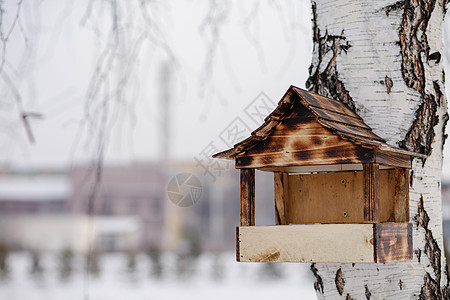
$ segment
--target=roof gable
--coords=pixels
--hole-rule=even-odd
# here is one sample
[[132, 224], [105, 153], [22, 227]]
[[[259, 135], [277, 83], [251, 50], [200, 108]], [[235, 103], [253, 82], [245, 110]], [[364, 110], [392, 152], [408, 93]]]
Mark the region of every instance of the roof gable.
[[[236, 144], [232, 148], [214, 155], [217, 158], [236, 159], [236, 167], [244, 167], [248, 165], [259, 167], [266, 166], [275, 166], [274, 161], [278, 161], [282, 165], [286, 165], [299, 163], [306, 164], [305, 157], [315, 155], [309, 163], [315, 164], [326, 163], [325, 158], [336, 158], [335, 163], [348, 163], [361, 162], [359, 155], [368, 155], [363, 153], [365, 149], [378, 149], [400, 155], [413, 156], [422, 156], [407, 151], [389, 146], [384, 139], [373, 133], [371, 128], [354, 112], [344, 103], [309, 92], [292, 85], [279, 102], [277, 108], [266, 118], [264, 123], [252, 133], [250, 137]], [[260, 162], [255, 164], [254, 158], [264, 153], [264, 157], [259, 157]]]

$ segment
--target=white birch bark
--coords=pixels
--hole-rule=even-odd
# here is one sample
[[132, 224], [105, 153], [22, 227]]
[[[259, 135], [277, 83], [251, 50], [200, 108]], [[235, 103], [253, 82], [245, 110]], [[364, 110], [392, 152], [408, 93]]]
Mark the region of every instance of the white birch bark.
[[444, 127], [447, 119], [442, 60], [442, 24], [445, 13], [445, 1], [408, 0], [399, 2], [384, 0], [358, 1], [338, 0], [312, 0], [313, 12], [314, 50], [307, 87], [311, 90], [347, 103], [357, 111], [374, 132], [387, 140], [389, 144], [429, 155], [424, 164], [419, 160], [413, 161], [412, 185], [410, 189], [410, 219], [413, 224], [413, 248], [415, 254], [411, 262], [376, 264], [313, 264], [311, 268], [316, 278], [315, 288], [319, 299], [450, 299], [444, 252], [442, 233], [441, 198], [440, 189]]

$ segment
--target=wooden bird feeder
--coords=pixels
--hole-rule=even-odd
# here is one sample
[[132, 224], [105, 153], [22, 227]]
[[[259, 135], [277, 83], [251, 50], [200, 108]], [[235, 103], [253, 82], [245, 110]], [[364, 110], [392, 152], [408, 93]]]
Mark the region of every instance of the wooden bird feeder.
[[[351, 263], [364, 262], [377, 263], [412, 260], [412, 225], [409, 221], [409, 171], [412, 159], [423, 155], [392, 147], [384, 139], [373, 133], [371, 128], [363, 122], [362, 118], [341, 102], [331, 99], [291, 86], [279, 102], [278, 106], [250, 136], [230, 149], [216, 154], [212, 157], [235, 160], [235, 165], [240, 171], [240, 225], [237, 229], [236, 259], [242, 262], [331, 262]], [[275, 226], [255, 226], [255, 169], [274, 172]]]

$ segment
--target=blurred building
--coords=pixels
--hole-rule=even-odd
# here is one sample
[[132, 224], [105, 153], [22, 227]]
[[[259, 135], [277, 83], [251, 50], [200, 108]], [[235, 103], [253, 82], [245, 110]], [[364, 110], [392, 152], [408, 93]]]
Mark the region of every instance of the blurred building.
[[8, 214], [59, 213], [65, 212], [68, 198], [71, 192], [71, 187], [66, 175], [58, 172], [53, 174], [43, 173], [19, 173], [13, 172], [9, 174], [3, 174], [0, 178], [0, 213], [4, 215]]
[[28, 249], [36, 251], [58, 251], [62, 249], [72, 249], [76, 251], [84, 251], [92, 243], [93, 237], [89, 232], [90, 223], [87, 216], [67, 214], [68, 202], [72, 189], [66, 173], [58, 171], [41, 171], [27, 172], [13, 171], [0, 175], [0, 241], [7, 244], [11, 249]]
[[106, 167], [102, 171], [99, 185], [95, 178], [97, 170], [89, 167], [74, 167], [69, 174], [73, 191], [68, 202], [68, 212], [75, 214], [85, 214], [96, 216], [98, 231], [96, 235], [96, 249], [100, 251], [107, 251], [141, 249], [160, 248], [164, 234], [163, 230], [165, 219], [165, 198], [167, 181], [164, 169], [157, 165], [141, 164], [143, 165]]
[[[0, 176], [0, 242], [5, 242], [14, 249], [25, 249], [41, 251], [58, 251], [68, 248], [78, 252], [85, 252], [92, 248], [96, 251], [147, 251], [153, 249], [176, 251], [184, 251], [190, 249], [217, 251], [235, 249], [235, 229], [239, 224], [239, 172], [231, 168], [222, 172], [213, 180], [193, 163], [183, 161], [164, 164], [140, 164], [124, 166], [106, 166], [101, 171], [101, 181], [97, 181], [95, 168], [84, 166], [77, 166], [66, 172], [59, 172], [37, 170], [25, 172], [3, 172]], [[256, 224], [274, 224], [273, 179], [270, 173], [256, 172]], [[180, 173], [191, 174], [201, 183], [199, 189], [201, 194], [197, 202], [187, 206], [172, 202], [168, 196], [168, 183]], [[180, 194], [189, 193], [189, 187], [180, 186]]]

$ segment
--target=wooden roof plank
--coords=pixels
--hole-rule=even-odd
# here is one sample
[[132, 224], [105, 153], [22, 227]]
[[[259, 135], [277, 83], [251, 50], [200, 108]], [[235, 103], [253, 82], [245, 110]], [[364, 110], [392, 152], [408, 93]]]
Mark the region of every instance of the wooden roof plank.
[[321, 120], [317, 120], [326, 127], [335, 130], [349, 134], [355, 135], [357, 137], [363, 137], [369, 139], [380, 141], [384, 142], [385, 140], [375, 134], [370, 130], [368, 130], [356, 127], [346, 125], [341, 123], [320, 119]]
[[284, 118], [286, 114], [292, 107], [292, 103], [288, 102], [282, 101], [276, 109], [265, 118], [265, 122], [269, 122], [271, 119], [274, 120], [280, 120]]
[[362, 120], [362, 118], [352, 111], [348, 106], [341, 102], [336, 100], [327, 98], [305, 90], [300, 89], [296, 87], [292, 87], [295, 92], [303, 99], [313, 106], [325, 109], [330, 110], [356, 118]]
[[321, 118], [326, 120], [338, 122], [354, 126], [363, 128], [364, 129], [371, 130], [371, 128], [359, 119], [342, 114], [338, 113], [328, 110], [316, 107], [311, 106], [310, 109], [313, 113], [317, 115]]

